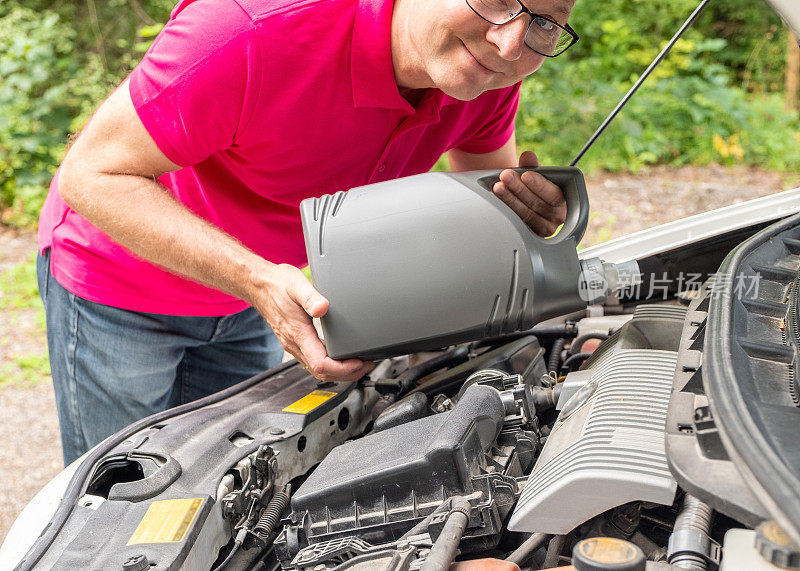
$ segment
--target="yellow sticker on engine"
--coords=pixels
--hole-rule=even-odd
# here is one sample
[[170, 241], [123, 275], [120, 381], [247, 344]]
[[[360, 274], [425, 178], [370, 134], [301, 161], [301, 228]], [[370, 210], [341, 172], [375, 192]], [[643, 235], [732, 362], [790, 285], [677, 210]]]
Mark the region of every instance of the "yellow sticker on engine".
[[192, 525], [203, 503], [203, 498], [189, 498], [187, 499], [175, 499], [155, 501], [151, 504], [143, 518], [128, 542], [127, 545], [151, 543], [167, 543], [182, 542]]
[[339, 393], [320, 390], [314, 390], [314, 391], [284, 408], [283, 411], [292, 413], [307, 414], [325, 402], [336, 396]]

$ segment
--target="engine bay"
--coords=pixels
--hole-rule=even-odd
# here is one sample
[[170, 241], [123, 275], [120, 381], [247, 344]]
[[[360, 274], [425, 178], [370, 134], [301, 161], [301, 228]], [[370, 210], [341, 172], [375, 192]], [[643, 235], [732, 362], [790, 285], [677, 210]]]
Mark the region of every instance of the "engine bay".
[[[493, 558], [514, 562], [523, 569], [590, 568], [602, 552], [609, 569], [767, 569], [800, 565], [794, 537], [793, 482], [800, 474], [795, 440], [799, 408], [794, 370], [799, 336], [800, 219], [796, 216], [769, 227], [755, 227], [638, 261], [646, 275], [668, 276], [693, 271], [704, 277], [692, 288], [674, 286], [655, 298], [651, 280], [603, 305], [544, 323], [529, 330], [381, 361], [369, 376], [355, 384], [320, 383], [295, 363], [288, 363], [213, 397], [150, 418], [107, 441], [75, 476], [55, 518], [23, 562], [20, 569], [187, 569], [218, 570], [447, 569], [455, 562]], [[783, 460], [782, 510], [749, 468], [742, 438], [732, 447], [730, 421], [717, 406], [726, 396], [714, 382], [753, 388], [746, 403], [763, 416], [759, 443]], [[729, 358], [747, 358], [726, 372], [736, 379], [721, 379], [720, 350]], [[759, 276], [758, 288], [736, 288], [735, 273]], [[712, 349], [726, 331], [734, 333], [735, 349]], [[732, 307], [727, 330], [716, 318]]]

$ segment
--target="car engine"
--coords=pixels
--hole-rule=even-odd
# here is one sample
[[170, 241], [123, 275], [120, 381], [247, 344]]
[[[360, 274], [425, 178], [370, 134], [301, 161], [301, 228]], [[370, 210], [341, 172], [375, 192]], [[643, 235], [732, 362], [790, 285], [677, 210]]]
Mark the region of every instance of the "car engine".
[[[607, 306], [598, 314], [419, 356], [423, 360], [392, 378], [379, 370], [367, 383], [380, 394], [364, 434], [333, 449], [295, 490], [273, 545], [273, 562], [288, 570], [363, 569], [446, 569], [457, 553], [459, 561], [489, 556], [516, 562], [524, 568], [543, 569], [571, 563], [578, 569], [685, 569], [744, 568], [733, 557], [723, 560], [723, 544], [732, 552], [751, 542], [756, 564], [798, 565], [796, 547], [778, 548], [766, 526], [779, 526], [749, 487], [723, 445], [702, 380], [702, 352], [710, 304], [726, 277], [716, 272], [703, 283], [657, 300]], [[732, 295], [753, 313], [745, 319], [751, 335], [762, 336], [747, 345], [754, 364], [775, 377], [770, 398], [798, 410], [793, 371], [796, 353], [791, 346], [796, 284], [800, 270], [798, 228], [772, 237], [768, 256], [761, 251], [752, 265], [760, 280], [760, 287]]]
[[[674, 503], [677, 485], [666, 460], [664, 429], [686, 307], [669, 304], [638, 306], [633, 313], [580, 320], [565, 329], [575, 335], [567, 352], [573, 354], [593, 340], [604, 339], [579, 370], [568, 373], [559, 383], [555, 371], [549, 372], [537, 336], [526, 336], [495, 348], [485, 347], [481, 357], [492, 365], [474, 372], [471, 361], [429, 378], [418, 388], [380, 413], [371, 434], [334, 449], [294, 494], [287, 525], [275, 544], [285, 569], [323, 569], [340, 567], [347, 561], [389, 561], [415, 550], [414, 561], [433, 546], [456, 497], [468, 503], [469, 519], [458, 547], [463, 554], [500, 550], [507, 531], [564, 535], [599, 517], [603, 531], [625, 539], [635, 538], [648, 552], [666, 558], [666, 552], [638, 530], [642, 514]], [[456, 394], [437, 391], [461, 385]]]
[[[50, 523], [16, 569], [233, 570], [441, 570], [494, 557], [533, 570], [573, 565], [575, 569], [772, 569], [800, 567], [800, 553], [795, 536], [800, 470], [796, 442], [800, 411], [795, 369], [800, 344], [800, 215], [771, 225], [759, 224], [638, 259], [645, 279], [607, 302], [521, 331], [427, 352], [385, 359], [359, 383], [321, 383], [292, 361], [209, 398], [153, 416], [113, 436], [81, 462]], [[680, 287], [684, 272], [703, 276], [694, 287]], [[657, 297], [653, 275], [671, 284]], [[726, 414], [726, 407], [740, 407], [737, 417]], [[751, 280], [741, 288], [736, 276]]]

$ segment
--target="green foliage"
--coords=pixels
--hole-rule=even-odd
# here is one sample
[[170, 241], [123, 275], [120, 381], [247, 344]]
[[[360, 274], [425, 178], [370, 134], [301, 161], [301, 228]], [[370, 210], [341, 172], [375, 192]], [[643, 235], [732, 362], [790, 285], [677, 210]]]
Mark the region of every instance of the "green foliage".
[[734, 85], [738, 85], [754, 93], [776, 92], [783, 90], [786, 49], [786, 31], [777, 15], [767, 7], [766, 2], [747, 0], [725, 0], [724, 2], [710, 3], [701, 23], [703, 31], [710, 37], [720, 37], [727, 41], [726, 49], [715, 54], [716, 61], [734, 71], [732, 79]]
[[[5, 0], [0, 5], [0, 108], [0, 222], [18, 225], [30, 225], [37, 219], [50, 181], [60, 160], [69, 134], [80, 130], [98, 104], [133, 67], [161, 28], [172, 2], [164, 0], [146, 1], [146, 10], [135, 0], [111, 0], [100, 2], [67, 3], [39, 0]], [[163, 20], [158, 21], [148, 15], [148, 11]]]
[[7, 362], [0, 364], [0, 389], [11, 386], [17, 388], [29, 388], [40, 382], [46, 381], [50, 375], [50, 369], [49, 358], [46, 350], [40, 353], [30, 353], [22, 355], [15, 355]]
[[[782, 94], [774, 89], [783, 71], [783, 53], [773, 53], [772, 44], [785, 48], [785, 37], [774, 14], [764, 6], [754, 6], [736, 0], [732, 3], [743, 10], [740, 20], [726, 20], [728, 28], [718, 31], [719, 23], [707, 12], [681, 40], [582, 160], [581, 168], [635, 171], [650, 164], [752, 164], [780, 170], [800, 170], [800, 153], [796, 152], [800, 136], [800, 120], [783, 111]], [[578, 2], [571, 22], [583, 37], [576, 50], [549, 62], [525, 83], [516, 132], [522, 147], [535, 149], [543, 164], [568, 164], [695, 6], [695, 0], [659, 3], [642, 0], [611, 0], [597, 5]], [[746, 89], [756, 74], [768, 83], [753, 92]], [[765, 32], [772, 35], [773, 43], [765, 48]], [[710, 37], [719, 32], [730, 38]]]
[[[762, 2], [728, 0], [712, 4], [584, 160], [582, 167], [632, 171], [647, 165], [719, 162], [757, 164], [777, 169], [798, 169], [800, 125], [781, 110], [786, 36], [778, 17]], [[69, 134], [79, 132], [97, 105], [134, 67], [163, 26], [176, 0], [0, 0], [0, 222], [25, 225], [34, 223]], [[571, 22], [582, 40], [564, 56], [549, 61], [525, 84], [517, 128], [521, 145], [535, 149], [544, 164], [566, 164], [696, 5], [697, 0], [654, 2], [650, 0], [578, 0]], [[444, 161], [435, 168], [447, 168]]]
[[449, 167], [449, 160], [446, 154], [440, 157], [436, 163], [432, 168], [431, 171], [438, 172], [442, 172], [442, 171], [446, 172], [450, 170]]
[[15, 310], [31, 309], [44, 310], [39, 294], [36, 272], [36, 253], [29, 260], [16, 265], [0, 273], [0, 312], [6, 313]]
[[95, 84], [99, 79], [96, 66], [89, 65], [82, 68], [75, 57], [74, 32], [64, 25], [57, 14], [49, 13], [44, 16], [29, 9], [19, 8], [0, 19], [0, 45], [6, 46], [0, 53], [0, 182], [0, 202], [12, 206], [13, 215], [22, 223], [29, 222], [37, 214], [43, 199], [42, 189], [46, 187], [60, 158], [61, 149], [74, 117], [80, 113], [85, 103], [87, 86]]
[[[43, 339], [45, 334], [45, 316], [42, 302], [39, 296], [36, 275], [36, 259], [35, 254], [29, 261], [18, 264], [0, 274], [0, 311], [9, 318], [11, 327], [32, 331], [38, 339]], [[50, 371], [47, 350], [43, 350], [11, 355], [4, 361], [0, 363], [0, 388], [7, 386], [26, 387], [48, 378]], [[20, 318], [25, 312], [30, 316], [32, 311], [33, 320], [24, 321]], [[0, 346], [4, 340], [0, 339]]]

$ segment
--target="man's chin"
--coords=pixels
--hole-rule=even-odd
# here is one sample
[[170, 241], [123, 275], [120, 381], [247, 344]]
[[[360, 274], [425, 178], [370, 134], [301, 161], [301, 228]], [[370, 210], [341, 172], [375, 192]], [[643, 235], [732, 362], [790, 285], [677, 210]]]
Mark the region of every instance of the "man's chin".
[[436, 86], [442, 91], [449, 96], [462, 101], [469, 101], [476, 98], [486, 91], [504, 88], [512, 84], [508, 82], [507, 78], [498, 74], [493, 74], [490, 76], [468, 73], [472, 70], [462, 71], [458, 71], [452, 70], [450, 73], [442, 74], [439, 81]]
[[465, 78], [463, 81], [456, 83], [449, 83], [438, 88], [449, 96], [461, 101], [469, 101], [476, 98], [486, 91], [495, 87], [476, 82], [470, 81]]

